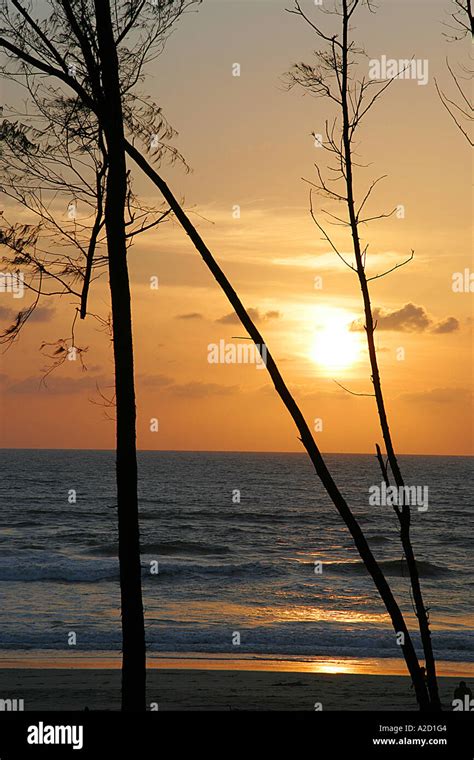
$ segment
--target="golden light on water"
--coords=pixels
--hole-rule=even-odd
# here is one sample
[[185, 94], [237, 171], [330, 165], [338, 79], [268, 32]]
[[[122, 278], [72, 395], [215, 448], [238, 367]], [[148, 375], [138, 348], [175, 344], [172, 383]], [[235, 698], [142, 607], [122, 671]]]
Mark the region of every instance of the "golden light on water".
[[350, 666], [342, 663], [316, 663], [313, 672], [317, 672], [330, 674], [345, 673], [350, 673], [351, 671]]
[[[295, 622], [331, 622], [341, 624], [379, 624], [384, 622], [387, 617], [385, 612], [371, 612], [364, 610], [337, 609], [314, 605], [261, 605], [250, 607], [242, 603], [223, 603], [219, 601], [202, 601], [188, 602], [185, 608], [178, 602], [168, 604], [168, 614], [184, 620], [193, 622], [198, 614], [216, 618], [221, 617], [236, 626], [240, 624], [250, 628], [264, 624]], [[159, 620], [162, 614], [161, 608], [150, 606], [148, 613], [148, 620]], [[338, 597], [333, 596], [334, 603]]]

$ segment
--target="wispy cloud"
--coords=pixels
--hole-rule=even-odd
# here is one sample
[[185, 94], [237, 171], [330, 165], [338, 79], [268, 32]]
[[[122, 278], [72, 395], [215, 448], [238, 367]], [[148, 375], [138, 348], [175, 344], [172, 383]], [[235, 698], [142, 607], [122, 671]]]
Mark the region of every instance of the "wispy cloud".
[[239, 386], [236, 385], [230, 386], [214, 383], [209, 383], [193, 381], [188, 383], [172, 385], [169, 389], [170, 393], [176, 396], [190, 398], [199, 398], [217, 396], [225, 396], [239, 393]]
[[[53, 318], [55, 314], [55, 308], [49, 307], [37, 306], [34, 310], [29, 318], [29, 323], [43, 323], [50, 322]], [[13, 321], [24, 307], [23, 306], [17, 309], [15, 309], [8, 307], [0, 306], [0, 319], [4, 322]]]
[[20, 381], [8, 386], [5, 390], [5, 394], [19, 395], [36, 394], [39, 392], [44, 392], [56, 395], [64, 395], [78, 393], [86, 390], [109, 389], [113, 388], [113, 379], [102, 375], [91, 375], [86, 372], [80, 377], [66, 377], [52, 374], [45, 378], [41, 376], [30, 376]]
[[441, 387], [419, 392], [403, 394], [398, 398], [402, 401], [419, 404], [449, 404], [461, 402], [471, 404], [473, 400], [473, 389], [460, 387], [456, 388], [448, 387]]
[[174, 381], [174, 379], [162, 374], [154, 374], [148, 375], [140, 374], [137, 378], [137, 382], [146, 387], [163, 388], [172, 385]]
[[[248, 314], [254, 322], [268, 321], [269, 320], [281, 318], [281, 313], [276, 310], [270, 310], [262, 314], [259, 309], [250, 307], [246, 310]], [[235, 312], [231, 312], [217, 319], [216, 322], [222, 324], [240, 324], [240, 320]]]

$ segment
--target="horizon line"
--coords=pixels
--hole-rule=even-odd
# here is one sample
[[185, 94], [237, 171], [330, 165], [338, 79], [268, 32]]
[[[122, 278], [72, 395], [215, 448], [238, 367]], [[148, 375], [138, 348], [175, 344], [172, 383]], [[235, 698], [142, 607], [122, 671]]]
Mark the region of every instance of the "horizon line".
[[[162, 453], [193, 453], [222, 454], [282, 454], [300, 456], [307, 456], [307, 452], [301, 451], [301, 452], [282, 450], [243, 450], [221, 449], [137, 449], [137, 453], [151, 452]], [[4, 447], [0, 446], [0, 451], [73, 451], [96, 452], [100, 451], [109, 452], [115, 452], [116, 448], [86, 448], [64, 447]], [[405, 452], [397, 454], [397, 456], [428, 457], [474, 458], [474, 454], [469, 453], [463, 454], [414, 453]], [[351, 452], [329, 451], [320, 451], [324, 455], [353, 456], [372, 456], [377, 459], [375, 452]]]

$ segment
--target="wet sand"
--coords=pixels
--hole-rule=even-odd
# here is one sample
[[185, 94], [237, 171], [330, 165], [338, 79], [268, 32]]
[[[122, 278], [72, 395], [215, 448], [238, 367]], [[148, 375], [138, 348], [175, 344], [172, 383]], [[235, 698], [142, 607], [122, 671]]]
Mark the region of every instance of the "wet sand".
[[[279, 671], [178, 668], [170, 669], [161, 667], [148, 669], [147, 701], [149, 709], [170, 710], [250, 710], [254, 711], [281, 710], [312, 711], [316, 709], [331, 710], [416, 710], [417, 706], [409, 678], [405, 676], [338, 673], [316, 673]], [[120, 710], [120, 670], [103, 668], [9, 668], [0, 669], [0, 699], [24, 699], [24, 710], [111, 710]], [[451, 710], [451, 703], [459, 678], [441, 677], [439, 681], [443, 705], [446, 710]]]

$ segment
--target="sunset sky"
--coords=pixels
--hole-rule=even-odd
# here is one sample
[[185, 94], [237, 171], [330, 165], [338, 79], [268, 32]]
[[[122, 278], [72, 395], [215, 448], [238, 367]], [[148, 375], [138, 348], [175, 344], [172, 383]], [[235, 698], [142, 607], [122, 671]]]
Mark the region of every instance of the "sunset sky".
[[[149, 68], [143, 88], [154, 97], [180, 135], [174, 142], [193, 169], [189, 175], [178, 165], [166, 167], [163, 172], [247, 307], [253, 310], [257, 324], [311, 425], [320, 418], [323, 429], [315, 435], [323, 452], [372, 452], [380, 437], [374, 398], [352, 396], [337, 386], [335, 380], [358, 394], [372, 392], [364, 332], [356, 329], [363, 312], [357, 277], [333, 254], [309, 215], [307, 179], [316, 180], [315, 161], [324, 170], [328, 157], [315, 147], [311, 132], [322, 132], [333, 111], [327, 102], [285, 87], [284, 74], [294, 62], [308, 61], [319, 44], [304, 21], [283, 11], [292, 0], [205, 0], [196, 13], [189, 13], [178, 24], [163, 53]], [[364, 227], [364, 243], [369, 242], [367, 269], [372, 276], [415, 254], [411, 263], [370, 286], [378, 323], [376, 334], [381, 373], [394, 441], [399, 453], [472, 455], [472, 292], [453, 293], [452, 274], [472, 268], [471, 159], [469, 146], [441, 105], [433, 78], [449, 91], [445, 57], [454, 65], [468, 60], [471, 41], [448, 43], [443, 36], [450, 0], [380, 0], [376, 16], [362, 9], [356, 19], [356, 37], [371, 58], [428, 59], [430, 79], [425, 87], [410, 79], [395, 81], [360, 126], [358, 148], [360, 159], [356, 187], [361, 199], [373, 178], [386, 174], [367, 210], [377, 214], [403, 204], [406, 218], [382, 219]], [[208, 363], [208, 345], [245, 335], [223, 294], [178, 224], [168, 223], [138, 238], [130, 253], [136, 362], [139, 449], [302, 451], [295, 429], [266, 372], [252, 365]], [[115, 428], [96, 388], [109, 397], [113, 392], [113, 362], [109, 336], [91, 319], [77, 325], [77, 345], [87, 347], [84, 372], [78, 362], [67, 362], [38, 387], [48, 361], [39, 350], [41, 343], [68, 337], [74, 310], [71, 298], [45, 299], [15, 345], [1, 357], [1, 447], [64, 448], [113, 448]], [[110, 309], [106, 276], [94, 284], [90, 308], [106, 318]], [[149, 205], [162, 203], [153, 188], [132, 164], [135, 189]], [[0, 292], [0, 323], [5, 328], [24, 303]], [[330, 233], [351, 259], [348, 232], [333, 226]], [[19, 94], [5, 84], [2, 101], [13, 103]], [[316, 206], [340, 213], [330, 202], [316, 198]], [[317, 19], [321, 12], [309, 0], [302, 5]], [[150, 432], [150, 418], [159, 418], [159, 432]], [[231, 75], [234, 62], [241, 64], [241, 77]], [[152, 276], [159, 277], [159, 290], [149, 288]], [[65, 221], [69, 198], [63, 199]], [[239, 205], [240, 220], [232, 212]], [[8, 208], [9, 220], [17, 210]]]

